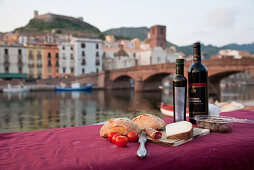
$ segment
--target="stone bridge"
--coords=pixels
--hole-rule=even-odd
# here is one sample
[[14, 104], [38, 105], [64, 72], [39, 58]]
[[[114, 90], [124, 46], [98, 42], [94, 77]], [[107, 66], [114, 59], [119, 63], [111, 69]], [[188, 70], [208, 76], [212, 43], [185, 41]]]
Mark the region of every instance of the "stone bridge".
[[[116, 89], [131, 88], [130, 80], [132, 79], [134, 82], [134, 87], [135, 91], [139, 91], [158, 90], [158, 86], [161, 85], [162, 79], [171, 74], [175, 74], [175, 63], [168, 63], [164, 64], [150, 65], [143, 66], [139, 66], [115, 70], [105, 71], [98, 73], [88, 74], [77, 77], [81, 83], [91, 83], [95, 84], [100, 88], [112, 89]], [[206, 66], [208, 68], [209, 86], [210, 93], [214, 93], [219, 94], [219, 86], [220, 80], [232, 74], [243, 72], [249, 72], [254, 78], [254, 58], [246, 58], [244, 59], [218, 59], [204, 60], [203, 62]], [[192, 64], [192, 61], [186, 61], [185, 64], [185, 77], [187, 78], [188, 67]]]

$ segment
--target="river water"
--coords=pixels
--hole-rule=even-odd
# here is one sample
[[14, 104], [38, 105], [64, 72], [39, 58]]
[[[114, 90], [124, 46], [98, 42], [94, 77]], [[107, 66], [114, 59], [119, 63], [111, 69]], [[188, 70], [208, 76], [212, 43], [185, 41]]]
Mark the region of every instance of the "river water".
[[[132, 119], [141, 113], [151, 113], [163, 118], [163, 116], [160, 112], [159, 105], [160, 107], [161, 102], [172, 104], [173, 100], [172, 91], [166, 90], [155, 92], [140, 92], [136, 93], [132, 90], [108, 91], [98, 90], [90, 93], [86, 92], [55, 92], [51, 91], [47, 92], [33, 92], [12, 94], [6, 93], [0, 93], [0, 132], [14, 132], [40, 130], [46, 129], [70, 127], [94, 124], [100, 122], [107, 120], [114, 117], [127, 117]], [[241, 87], [229, 87], [221, 89], [221, 95], [216, 97], [221, 101], [233, 101], [231, 100], [241, 101], [254, 100], [254, 86], [243, 86]]]

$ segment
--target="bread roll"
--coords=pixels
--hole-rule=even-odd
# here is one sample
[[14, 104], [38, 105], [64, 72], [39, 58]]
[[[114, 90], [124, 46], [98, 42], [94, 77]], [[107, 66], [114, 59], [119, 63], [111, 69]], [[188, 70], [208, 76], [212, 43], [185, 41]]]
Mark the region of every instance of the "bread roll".
[[148, 114], [143, 114], [139, 116], [138, 116], [131, 121], [135, 122], [138, 125], [140, 129], [151, 128], [158, 130], [165, 127], [166, 123], [160, 118], [154, 115]]
[[170, 139], [183, 140], [187, 140], [193, 137], [193, 127], [191, 123], [186, 121], [179, 121], [181, 122], [177, 122], [169, 124], [166, 127], [166, 135], [167, 137], [165, 138]]
[[131, 131], [136, 131], [134, 132], [139, 133], [141, 131], [139, 127], [134, 123], [130, 120], [126, 118], [114, 118], [112, 119], [111, 119], [102, 126], [100, 130], [100, 136], [103, 137], [107, 137], [107, 136], [109, 132], [116, 132], [121, 135], [126, 135]]

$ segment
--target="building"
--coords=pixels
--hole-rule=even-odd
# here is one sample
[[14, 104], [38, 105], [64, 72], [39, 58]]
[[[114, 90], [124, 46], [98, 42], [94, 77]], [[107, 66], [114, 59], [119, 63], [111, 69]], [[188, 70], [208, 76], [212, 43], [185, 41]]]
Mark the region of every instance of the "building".
[[40, 79], [41, 78], [45, 78], [45, 72], [42, 71], [45, 70], [45, 66], [46, 66], [44, 62], [45, 55], [44, 50], [43, 44], [35, 43], [29, 43], [28, 45], [27, 43], [28, 59], [28, 71], [27, 71], [29, 79], [30, 78], [36, 78]]
[[150, 48], [152, 49], [156, 47], [163, 47], [161, 48], [165, 49], [167, 48], [166, 39], [166, 26], [159, 25], [155, 25], [150, 28], [150, 33], [149, 31], [150, 37]]
[[53, 43], [47, 43], [43, 44], [44, 53], [43, 64], [44, 64], [43, 71], [43, 79], [49, 78], [53, 78], [60, 77], [59, 70], [59, 50], [57, 44]]
[[70, 43], [63, 43], [59, 45], [60, 59], [60, 68], [59, 72], [63, 75], [62, 76], [68, 75], [72, 75], [77, 76], [83, 74], [93, 73], [102, 71], [102, 41], [99, 39], [84, 38], [78, 37], [73, 37]]
[[3, 79], [20, 79], [27, 78], [27, 68], [28, 68], [27, 64], [28, 59], [27, 48], [22, 45], [4, 45], [0, 46], [0, 78]]
[[137, 60], [135, 56], [131, 55], [129, 56], [125, 50], [124, 51], [123, 46], [120, 46], [120, 50], [118, 51], [114, 57], [113, 62], [113, 68], [115, 69], [119, 69], [129, 67], [137, 66]]

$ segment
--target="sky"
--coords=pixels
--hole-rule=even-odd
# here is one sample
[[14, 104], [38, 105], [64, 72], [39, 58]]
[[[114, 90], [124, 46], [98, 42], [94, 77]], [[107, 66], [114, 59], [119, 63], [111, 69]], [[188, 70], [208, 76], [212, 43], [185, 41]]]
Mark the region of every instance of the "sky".
[[254, 42], [254, 0], [124, 0], [39, 0], [0, 0], [0, 32], [6, 32], [11, 31], [18, 27], [25, 26], [33, 16], [33, 11], [38, 10], [41, 15], [49, 12], [59, 14], [76, 17], [82, 16], [85, 21], [97, 27], [102, 31], [112, 28], [125, 27], [138, 27], [143, 26], [150, 27], [158, 24], [167, 26], [167, 40], [170, 42], [180, 46], [192, 44], [194, 42], [199, 41], [207, 45], [210, 44], [220, 46], [231, 43], [236, 43], [241, 44]]

